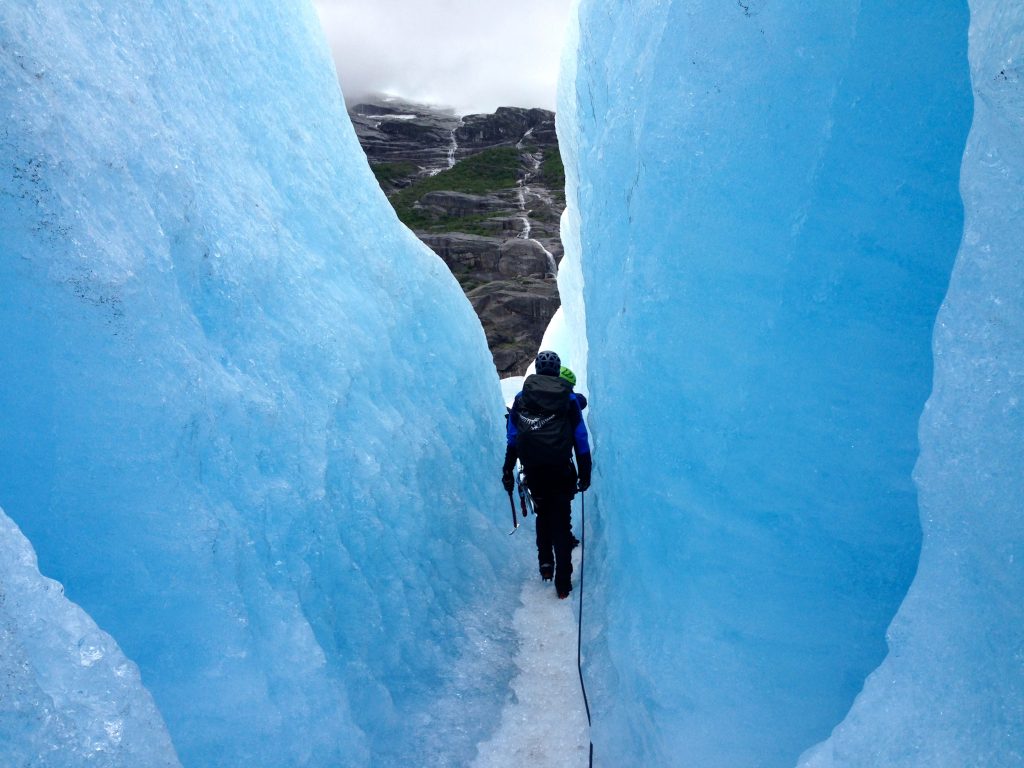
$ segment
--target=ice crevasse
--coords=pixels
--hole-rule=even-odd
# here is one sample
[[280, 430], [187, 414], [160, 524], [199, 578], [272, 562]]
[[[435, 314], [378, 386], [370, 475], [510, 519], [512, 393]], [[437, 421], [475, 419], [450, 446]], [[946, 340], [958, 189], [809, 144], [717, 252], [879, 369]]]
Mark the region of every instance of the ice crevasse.
[[72, 768], [83, 765], [112, 766], [131, 764], [180, 768], [163, 722], [133, 663], [122, 655], [111, 637], [97, 628], [88, 616], [65, 598], [60, 584], [39, 574], [33, 549], [11, 520], [0, 509], [0, 581], [4, 597], [0, 602], [0, 655], [4, 671], [0, 687], [0, 731], [4, 737], [2, 752], [7, 766], [41, 765]]
[[596, 461], [590, 546], [594, 619], [584, 640], [593, 707], [595, 752], [608, 765], [791, 766], [1015, 766], [1024, 764], [1022, 501], [1021, 401], [1024, 360], [1022, 232], [1024, 10], [1010, 2], [899, 4], [582, 0], [562, 74], [557, 126], [567, 171], [567, 259], [579, 259], [583, 301], [565, 316], [590, 343], [586, 367]]
[[[114, 765], [466, 765], [509, 697], [511, 617], [519, 591], [502, 528], [500, 393], [480, 326], [447, 269], [395, 220], [348, 125], [316, 17], [308, 3], [83, 3], [13, 0], [0, 4], [0, 508], [1, 611], [0, 762], [85, 753]], [[1022, 764], [1022, 456], [1024, 116], [1024, 12], [1008, 1], [935, 4], [580, 0], [562, 75], [557, 125], [568, 172], [562, 319], [553, 333], [588, 391], [597, 476], [588, 501], [588, 610], [583, 641], [597, 764], [660, 766], [1014, 766]]]
[[[83, 711], [74, 737], [53, 730], [53, 751], [71, 750], [79, 737], [103, 744], [108, 765], [303, 765], [358, 766], [466, 762], [497, 719], [512, 671], [504, 647], [518, 590], [508, 577], [502, 494], [494, 475], [502, 457], [501, 394], [482, 330], [445, 265], [401, 226], [373, 178], [347, 119], [319, 21], [310, 3], [72, 3], [15, 1], [0, 5], [0, 371], [0, 505], [34, 546], [42, 573], [57, 581], [139, 671], [131, 694], [159, 710], [124, 710], [125, 734], [155, 722], [149, 755], [108, 743], [103, 719]], [[8, 765], [35, 712], [29, 681], [45, 667], [4, 655], [2, 669], [18, 671], [0, 715], [0, 763]], [[40, 603], [34, 621], [62, 624], [55, 605]], [[22, 546], [5, 527], [0, 558]], [[78, 708], [57, 709], [72, 722]]]

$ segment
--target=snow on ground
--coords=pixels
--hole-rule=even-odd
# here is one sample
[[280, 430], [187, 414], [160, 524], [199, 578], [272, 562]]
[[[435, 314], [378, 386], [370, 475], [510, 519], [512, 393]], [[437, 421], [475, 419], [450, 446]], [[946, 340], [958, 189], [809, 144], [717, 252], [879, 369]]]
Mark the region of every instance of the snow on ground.
[[503, 710], [500, 725], [491, 739], [480, 746], [473, 768], [574, 768], [588, 765], [589, 747], [589, 731], [577, 668], [577, 609], [579, 597], [580, 549], [573, 550], [574, 569], [573, 590], [570, 599], [558, 600], [552, 583], [541, 581], [536, 569], [533, 519], [531, 515], [513, 538], [513, 546], [529, 548], [529, 557], [523, 556], [524, 567], [521, 603], [513, 618], [513, 625], [519, 637], [519, 645], [515, 661], [520, 671], [512, 683], [514, 697]]

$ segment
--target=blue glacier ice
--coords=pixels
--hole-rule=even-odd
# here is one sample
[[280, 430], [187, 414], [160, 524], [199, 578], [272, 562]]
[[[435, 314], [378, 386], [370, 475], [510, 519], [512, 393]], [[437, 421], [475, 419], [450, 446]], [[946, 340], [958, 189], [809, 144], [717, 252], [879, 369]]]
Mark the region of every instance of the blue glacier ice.
[[[501, 393], [481, 328], [445, 265], [400, 225], [370, 172], [348, 121], [316, 14], [308, 2], [65, 3], [58, 0], [9, 0], [0, 5], [0, 371], [0, 503], [36, 549], [41, 573], [56, 580], [138, 668], [184, 766], [351, 766], [464, 764], [496, 725], [513, 670], [506, 641], [519, 589], [508, 573], [506, 503], [496, 478], [503, 446]], [[0, 764], [16, 748], [0, 744]]]
[[65, 599], [61, 585], [39, 574], [33, 549], [12, 521], [0, 509], [0, 657], [3, 673], [0, 677], [0, 752], [5, 766], [48, 766], [52, 768], [76, 768], [83, 765], [129, 768], [180, 768], [165, 726], [148, 691], [142, 685], [137, 668], [121, 652], [111, 637], [99, 629], [79, 607]]
[[[399, 224], [370, 172], [346, 118], [318, 21], [307, 0], [239, 4], [10, 0], [0, 5], [0, 672], [0, 764], [182, 766], [454, 766], [513, 759], [518, 720], [516, 610], [531, 542], [505, 536], [509, 503], [496, 481], [502, 453], [501, 393], [479, 323], [445, 266]], [[583, 650], [599, 766], [1006, 767], [1024, 764], [1022, 384], [1024, 380], [1024, 10], [996, 0], [936, 4], [581, 0], [563, 65], [558, 124], [568, 180], [559, 285], [564, 307], [546, 335], [589, 390], [596, 477], [587, 499], [587, 584]]]
[[1024, 519], [1021, 505], [1024, 493], [1024, 255], [1024, 6], [987, 0], [971, 0], [970, 60], [974, 93], [974, 119], [963, 160], [961, 186], [965, 209], [964, 233], [947, 295], [938, 316], [934, 339], [935, 383], [920, 424], [921, 454], [914, 474], [920, 491], [924, 538], [917, 575], [889, 633], [892, 652], [868, 680], [854, 707], [827, 742], [815, 748], [801, 764], [809, 768], [848, 766], [1024, 766]]
[[[867, 677], [887, 655], [886, 632], [917, 571], [922, 531], [913, 472], [919, 453], [918, 422], [933, 386], [932, 332], [963, 233], [960, 166], [972, 114], [967, 2], [935, 4], [714, 2], [582, 0], [560, 94], [559, 137], [566, 158], [569, 231], [577, 233], [585, 312], [572, 323], [585, 322], [595, 464], [591, 542], [594, 606], [586, 639], [596, 753], [608, 765], [791, 766], [843, 719]], [[934, 483], [934, 434], [959, 429], [930, 415], [921, 426], [924, 451], [917, 476], [926, 524], [938, 493]], [[955, 365], [970, 370], [986, 353], [972, 347]], [[933, 668], [922, 641], [916, 649], [922, 669]], [[967, 446], [984, 439], [973, 427]]]

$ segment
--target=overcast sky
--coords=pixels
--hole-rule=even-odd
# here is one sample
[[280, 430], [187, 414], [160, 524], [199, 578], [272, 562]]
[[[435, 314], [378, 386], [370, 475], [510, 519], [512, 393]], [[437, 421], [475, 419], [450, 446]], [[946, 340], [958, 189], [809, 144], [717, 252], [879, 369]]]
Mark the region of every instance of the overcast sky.
[[342, 89], [348, 101], [371, 92], [393, 93], [412, 100], [454, 107], [457, 113], [492, 112], [498, 106], [541, 107], [554, 110], [559, 63], [571, 0], [315, 0], [337, 67]]

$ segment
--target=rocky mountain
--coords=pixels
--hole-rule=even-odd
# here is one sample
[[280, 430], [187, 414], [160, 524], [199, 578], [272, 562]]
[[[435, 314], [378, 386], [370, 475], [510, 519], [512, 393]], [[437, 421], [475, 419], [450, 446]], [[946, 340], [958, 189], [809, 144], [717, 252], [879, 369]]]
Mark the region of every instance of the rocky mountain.
[[498, 372], [503, 376], [522, 374], [533, 358], [546, 327], [559, 305], [555, 275], [563, 251], [559, 235], [559, 219], [564, 206], [564, 174], [555, 134], [554, 114], [548, 110], [502, 107], [492, 114], [458, 116], [444, 109], [387, 98], [377, 98], [350, 105], [349, 114], [374, 173], [402, 221], [445, 261], [463, 288], [482, 321]]

